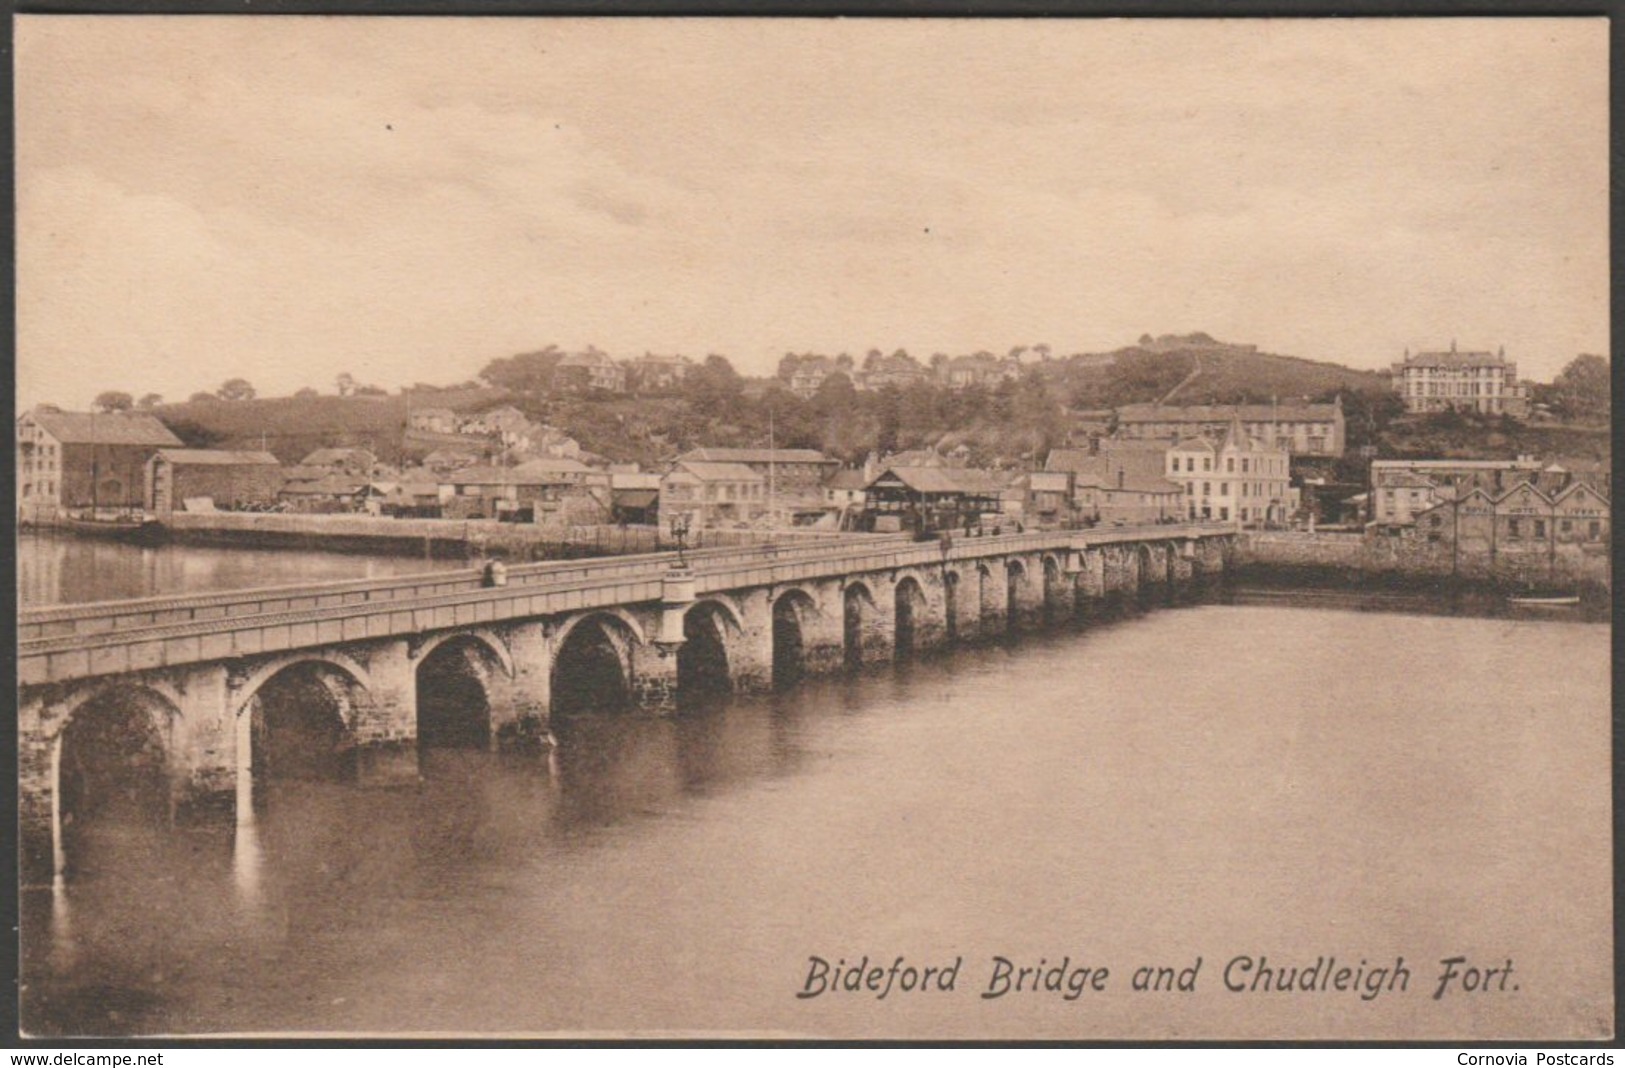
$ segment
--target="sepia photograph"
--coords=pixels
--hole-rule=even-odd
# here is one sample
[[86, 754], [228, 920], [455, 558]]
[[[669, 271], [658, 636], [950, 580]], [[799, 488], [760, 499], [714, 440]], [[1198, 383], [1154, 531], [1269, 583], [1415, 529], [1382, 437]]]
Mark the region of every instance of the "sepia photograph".
[[1609, 24], [1605, 18], [1134, 19], [453, 17], [25, 14], [14, 17], [19, 1032], [23, 1040], [601, 1040], [1598, 1043], [1615, 1037], [1612, 816]]

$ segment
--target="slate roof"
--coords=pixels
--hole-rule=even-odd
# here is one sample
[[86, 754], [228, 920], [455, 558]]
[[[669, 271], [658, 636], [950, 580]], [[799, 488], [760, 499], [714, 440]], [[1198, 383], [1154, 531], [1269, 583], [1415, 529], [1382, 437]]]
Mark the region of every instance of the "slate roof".
[[1244, 422], [1334, 422], [1342, 410], [1338, 404], [1276, 404], [1212, 405], [1186, 405], [1128, 404], [1117, 409], [1118, 423], [1171, 422], [1196, 422], [1213, 423], [1239, 419]]
[[196, 449], [161, 449], [156, 454], [173, 463], [184, 465], [269, 465], [280, 467], [280, 463], [272, 453], [262, 451]]
[[30, 415], [35, 423], [62, 444], [183, 446], [183, 442], [153, 415], [145, 413], [71, 413], [34, 410]]
[[919, 493], [954, 493], [979, 496], [998, 495], [1008, 484], [995, 473], [978, 469], [894, 466], [888, 468], [867, 484], [866, 489], [889, 477], [900, 481], [908, 488]]
[[706, 462], [757, 464], [778, 463], [802, 463], [835, 464], [840, 462], [814, 449], [719, 448], [714, 447], [698, 447], [677, 457], [679, 462], [701, 461]]
[[687, 473], [702, 481], [719, 481], [764, 482], [764, 477], [751, 468], [741, 463], [711, 462], [692, 460], [681, 460], [672, 474]]

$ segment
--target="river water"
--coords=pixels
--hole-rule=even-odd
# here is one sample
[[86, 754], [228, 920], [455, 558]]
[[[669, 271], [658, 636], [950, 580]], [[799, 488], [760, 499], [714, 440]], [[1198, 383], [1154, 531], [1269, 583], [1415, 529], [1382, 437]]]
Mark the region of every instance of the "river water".
[[20, 534], [18, 541], [18, 601], [24, 608], [208, 591], [383, 577], [468, 566], [460, 560], [338, 552], [174, 545], [141, 546], [105, 539], [42, 532]]
[[[23, 1028], [35, 1034], [263, 1033], [1064, 1038], [1602, 1037], [1611, 1030], [1609, 627], [1324, 606], [1313, 597], [1250, 604], [1244, 592], [1229, 603], [1170, 608], [831, 679], [670, 719], [619, 716], [575, 721], [551, 756], [425, 751], [420, 785], [393, 789], [281, 782], [246, 826], [107, 831], [67, 881], [23, 893]], [[1299, 970], [1334, 955], [1337, 967], [1390, 970], [1380, 993], [1231, 991], [1245, 957]], [[954, 968], [952, 989], [804, 993], [818, 964], [888, 966], [901, 956], [905, 967]], [[1024, 990], [986, 999], [999, 960], [1058, 972], [1062, 992]], [[1514, 970], [1433, 999], [1446, 957]], [[1140, 967], [1154, 967], [1191, 990], [1133, 990]]]

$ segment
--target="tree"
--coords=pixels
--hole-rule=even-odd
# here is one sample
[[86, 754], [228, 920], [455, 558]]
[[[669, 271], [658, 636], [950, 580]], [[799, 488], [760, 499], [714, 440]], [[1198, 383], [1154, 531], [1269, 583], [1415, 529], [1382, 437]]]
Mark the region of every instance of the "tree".
[[293, 396], [297, 398], [311, 398], [319, 396], [319, 392], [315, 388], [307, 386], [302, 388], [295, 392]]
[[257, 393], [254, 388], [246, 379], [234, 378], [224, 382], [217, 392], [220, 399], [231, 401], [240, 401], [253, 399]]
[[353, 390], [353, 395], [374, 397], [379, 396], [387, 396], [387, 390], [374, 385], [365, 385], [363, 386], [358, 386]]
[[130, 394], [122, 391], [106, 391], [97, 396], [94, 405], [98, 411], [106, 413], [129, 411], [134, 406], [134, 400]]
[[338, 375], [335, 380], [335, 385], [339, 396], [344, 397], [348, 396], [356, 389], [356, 382], [352, 374], [348, 372], [343, 372]]
[[490, 386], [521, 394], [538, 395], [548, 393], [556, 366], [564, 355], [554, 344], [541, 350], [493, 360], [479, 373], [479, 378]]
[[1607, 419], [1610, 407], [1611, 368], [1608, 358], [1592, 354], [1581, 354], [1569, 363], [1554, 380], [1552, 391], [1554, 405], [1567, 417], [1588, 421]]
[[163, 404], [164, 398], [159, 394], [149, 392], [141, 397], [137, 403], [137, 407], [145, 410], [154, 408]]
[[195, 392], [189, 398], [189, 403], [207, 403], [214, 402], [220, 399], [216, 394], [207, 392]]
[[716, 419], [736, 414], [743, 396], [743, 380], [726, 357], [710, 353], [702, 363], [692, 368], [684, 377], [682, 388], [683, 395], [698, 414], [707, 419]]

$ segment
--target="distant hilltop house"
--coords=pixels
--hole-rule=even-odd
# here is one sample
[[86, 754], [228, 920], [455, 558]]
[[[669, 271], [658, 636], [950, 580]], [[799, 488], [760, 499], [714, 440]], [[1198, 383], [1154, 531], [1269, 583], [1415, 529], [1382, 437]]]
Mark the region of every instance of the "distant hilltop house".
[[1021, 376], [1021, 365], [1018, 359], [1009, 356], [998, 357], [988, 353], [980, 353], [953, 357], [942, 364], [939, 373], [941, 379], [950, 389], [960, 390], [977, 385], [991, 387], [1005, 380], [1015, 380]]
[[528, 437], [532, 429], [531, 421], [527, 416], [512, 405], [503, 405], [496, 408], [464, 417], [458, 426], [458, 434], [490, 437], [499, 441], [506, 447], [515, 447]]
[[16, 421], [17, 502], [25, 519], [48, 516], [62, 509], [108, 508], [143, 509], [146, 498], [146, 464], [160, 448], [180, 448], [184, 444], [154, 416], [146, 413], [69, 413], [42, 406], [23, 413]]
[[627, 379], [629, 388], [638, 393], [658, 393], [671, 392], [681, 386], [693, 364], [688, 357], [680, 355], [659, 355], [648, 353], [628, 362]]
[[1448, 351], [1411, 353], [1407, 349], [1402, 360], [1392, 365], [1392, 385], [1411, 413], [1434, 413], [1448, 410], [1471, 411], [1486, 414], [1504, 414], [1522, 418], [1529, 414], [1528, 387], [1518, 382], [1515, 362], [1507, 360], [1503, 348], [1494, 353], [1479, 351], [1458, 351], [1453, 340]]
[[305, 468], [318, 469], [331, 473], [370, 478], [378, 464], [377, 456], [368, 449], [356, 447], [328, 447], [315, 450], [303, 458], [298, 466]]
[[1172, 441], [1199, 436], [1218, 438], [1227, 432], [1232, 422], [1238, 420], [1245, 435], [1299, 456], [1342, 457], [1346, 448], [1346, 421], [1340, 399], [1329, 404], [1285, 403], [1230, 405], [1187, 405], [1129, 404], [1116, 410], [1116, 435], [1123, 439]]
[[439, 434], [456, 434], [459, 430], [461, 420], [458, 414], [450, 409], [437, 407], [411, 410], [407, 423], [410, 429]]
[[861, 391], [874, 391], [890, 386], [902, 389], [914, 385], [930, 381], [932, 373], [907, 353], [900, 350], [888, 356], [879, 356], [866, 360], [863, 369], [855, 376], [854, 385]]
[[187, 509], [187, 502], [207, 501], [210, 508], [264, 507], [275, 503], [285, 480], [284, 470], [274, 454], [262, 451], [197, 449], [159, 449], [146, 464], [145, 490], [147, 507], [159, 516]]
[[791, 375], [790, 390], [802, 399], [810, 399], [815, 396], [828, 378], [837, 374], [852, 378], [852, 366], [849, 358], [842, 359], [820, 356], [802, 360], [796, 365]]
[[569, 354], [560, 359], [555, 368], [552, 380], [554, 391], [582, 393], [591, 391], [626, 392], [626, 369], [605, 353], [595, 349], [582, 352]]

